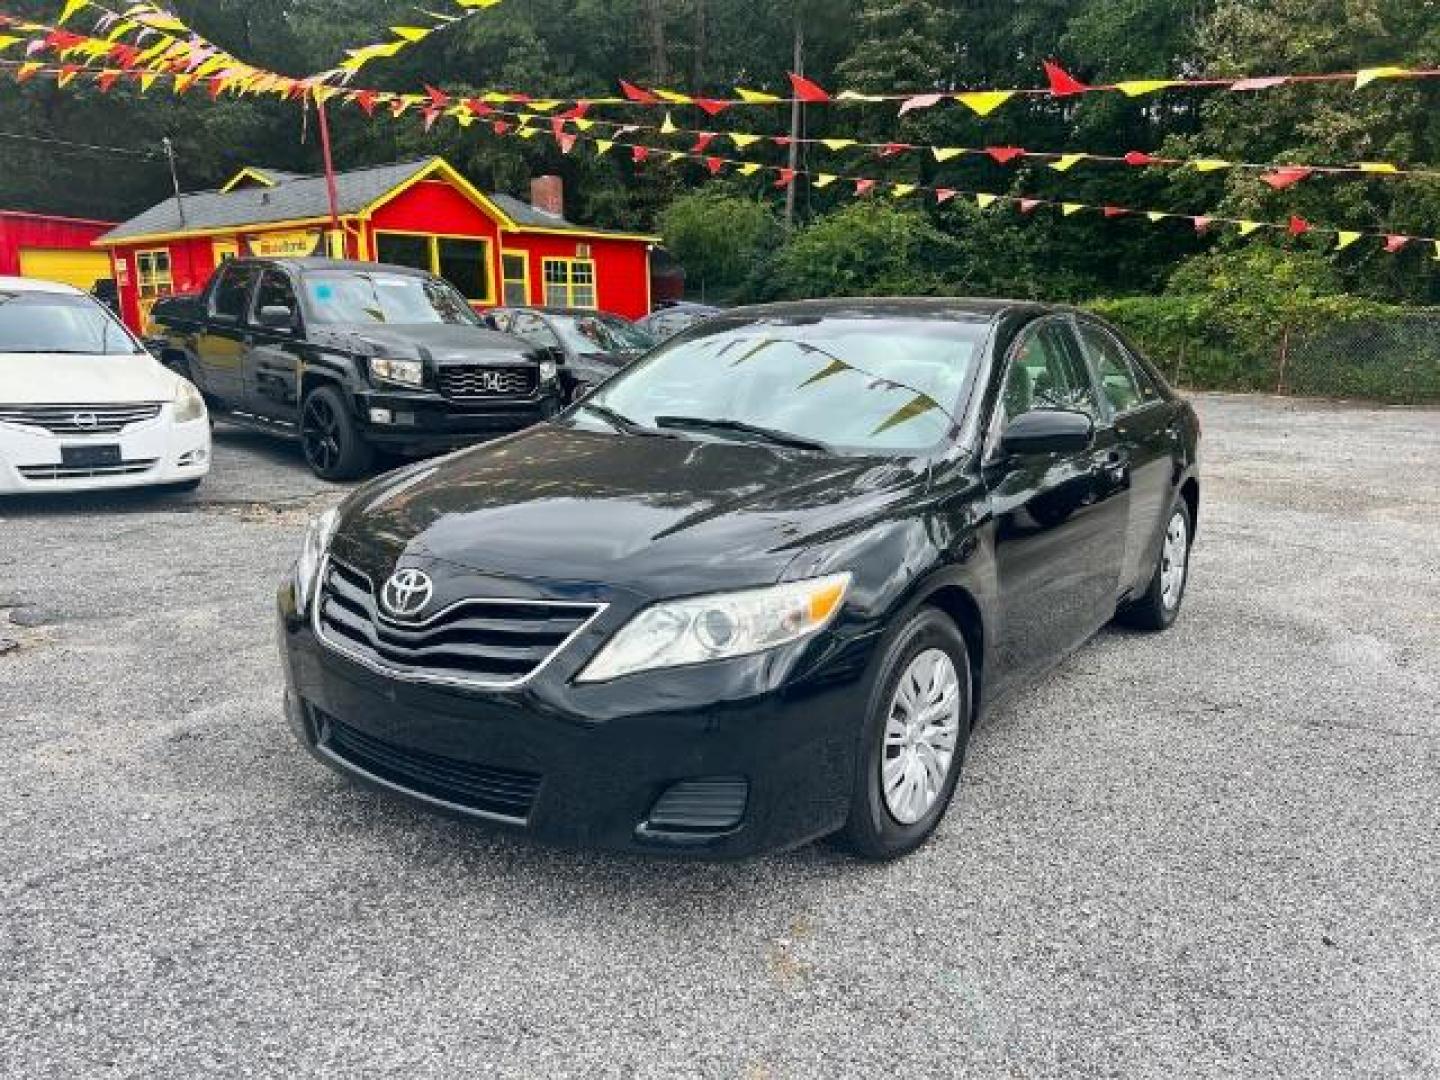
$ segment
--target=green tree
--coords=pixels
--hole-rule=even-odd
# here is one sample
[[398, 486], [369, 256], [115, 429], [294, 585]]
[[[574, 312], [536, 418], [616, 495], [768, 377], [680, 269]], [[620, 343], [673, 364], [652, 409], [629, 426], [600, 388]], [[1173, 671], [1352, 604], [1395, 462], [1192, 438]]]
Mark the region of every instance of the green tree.
[[667, 249], [686, 267], [688, 284], [692, 291], [705, 298], [727, 297], [743, 283], [756, 265], [766, 257], [778, 239], [779, 225], [769, 206], [756, 200], [717, 191], [706, 191], [678, 197], [661, 215], [660, 224]]
[[946, 292], [947, 277], [959, 254], [956, 241], [936, 228], [923, 213], [878, 202], [858, 201], [827, 215], [798, 231], [776, 255], [770, 271], [770, 290], [779, 297], [796, 298], [835, 296], [931, 294]]

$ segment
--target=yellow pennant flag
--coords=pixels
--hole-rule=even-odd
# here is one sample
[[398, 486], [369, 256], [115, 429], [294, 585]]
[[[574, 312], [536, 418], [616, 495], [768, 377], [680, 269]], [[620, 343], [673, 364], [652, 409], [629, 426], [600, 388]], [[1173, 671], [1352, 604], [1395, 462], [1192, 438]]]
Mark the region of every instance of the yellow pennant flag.
[[1170, 215], [1164, 212], [1151, 211], [1147, 212], [1146, 216], [1151, 223], [1157, 223]]
[[462, 128], [467, 128], [475, 122], [476, 117], [467, 110], [461, 109], [449, 112], [449, 115], [453, 115]]
[[857, 140], [848, 138], [830, 138], [821, 140], [822, 145], [832, 151], [839, 151], [857, 145]]
[[1362, 162], [1358, 164], [1362, 172], [1374, 174], [1396, 174], [1400, 171], [1396, 165], [1390, 163], [1378, 162]]
[[761, 136], [755, 134], [741, 133], [728, 133], [729, 140], [738, 148], [743, 149], [751, 145], [759, 140]]
[[740, 175], [746, 176], [750, 176], [756, 173], [762, 167], [757, 163], [751, 162], [747, 162], [738, 166], [737, 170]]
[[663, 134], [672, 134], [679, 130], [668, 110], [665, 115], [664, 120], [659, 130]]
[[1196, 159], [1189, 164], [1199, 172], [1212, 172], [1227, 169], [1232, 167], [1233, 163], [1227, 160], [1221, 159]]
[[58, 75], [56, 83], [58, 87], [65, 87], [72, 82], [79, 71], [71, 70], [69, 71], [63, 71]]
[[154, 83], [157, 77], [154, 73], [142, 73], [139, 78], [138, 83], [140, 91], [142, 94], [148, 91]]
[[1387, 66], [1360, 70], [1355, 76], [1355, 88], [1360, 89], [1378, 80], [1383, 79], [1403, 77], [1411, 74], [1409, 69], [1391, 66]]
[[1062, 206], [1062, 215], [1068, 217], [1078, 212], [1083, 209], [1083, 204], [1065, 203]]
[[780, 97], [774, 94], [741, 88], [737, 88], [736, 94], [744, 102], [752, 104], [765, 104], [778, 103], [782, 101]]
[[1340, 230], [1337, 234], [1337, 238], [1336, 251], [1344, 250], [1359, 240], [1362, 236], [1361, 232]]
[[523, 139], [532, 139], [540, 133], [539, 129], [531, 127], [523, 127], [516, 129], [516, 134]]
[[1086, 158], [1088, 155], [1081, 153], [1069, 153], [1063, 155], [1057, 160], [1051, 163], [1050, 168], [1056, 171], [1065, 172], [1069, 170], [1075, 165]]
[[527, 102], [527, 107], [541, 113], [547, 113], [554, 110], [560, 106], [563, 102], [553, 99], [540, 99]]
[[980, 209], [987, 209], [998, 201], [998, 196], [993, 194], [980, 193], [975, 196], [978, 205]]
[[427, 28], [408, 26], [393, 26], [389, 28], [396, 36], [404, 41], [412, 43], [420, 41], [429, 36], [432, 31], [431, 27]]
[[658, 96], [663, 100], [675, 104], [686, 105], [693, 104], [694, 99], [688, 95], [674, 91], [662, 89], [654, 89], [653, 93]]
[[66, 0], [65, 5], [58, 19], [57, 25], [64, 25], [67, 21], [81, 10], [89, 5], [89, 0]]
[[932, 154], [937, 161], [944, 162], [962, 154], [966, 151], [962, 148], [944, 147], [936, 146], [932, 148]]
[[957, 99], [977, 114], [983, 117], [988, 115], [1013, 97], [1013, 91], [983, 91], [958, 94]]
[[686, 159], [688, 155], [684, 151], [673, 150], [669, 152], [667, 163], [673, 164]]
[[834, 174], [820, 173], [813, 179], [813, 186], [817, 188], [825, 188], [835, 181], [838, 177]]
[[1262, 228], [1262, 223], [1249, 220], [1242, 220], [1239, 225], [1239, 236], [1245, 237], [1250, 235]]
[[9, 35], [0, 35], [0, 52], [19, 42], [24, 39], [17, 36]]
[[1440, 261], [1440, 240], [1436, 240], [1434, 243], [1436, 253], [1435, 258], [1436, 261]]
[[1115, 87], [1127, 96], [1132, 98], [1141, 96], [1177, 85], [1174, 80], [1134, 80], [1117, 83]]
[[876, 95], [866, 94], [851, 90], [846, 90], [838, 93], [835, 96], [837, 100], [877, 103], [885, 100], [882, 96]]
[[175, 95], [179, 95], [188, 91], [196, 80], [194, 74], [182, 74], [175, 77], [172, 88]]
[[897, 183], [892, 186], [891, 193], [892, 197], [899, 198], [905, 197], [913, 193], [916, 189], [916, 185], [912, 183]]
[[612, 148], [614, 144], [613, 140], [597, 139], [595, 143], [597, 156], [606, 154]]
[[482, 9], [494, 6], [502, 1], [500, 0], [453, 0], [458, 6], [469, 9]]

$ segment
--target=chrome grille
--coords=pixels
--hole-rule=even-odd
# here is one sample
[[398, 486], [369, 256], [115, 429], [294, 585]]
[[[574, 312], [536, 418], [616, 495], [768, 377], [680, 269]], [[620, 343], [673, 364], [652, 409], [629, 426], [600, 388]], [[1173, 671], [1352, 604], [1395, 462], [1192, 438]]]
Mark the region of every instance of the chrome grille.
[[159, 459], [137, 459], [106, 465], [84, 466], [68, 466], [60, 464], [18, 467], [18, 471], [23, 478], [33, 481], [52, 481], [112, 477], [143, 474], [155, 467]]
[[409, 626], [379, 616], [373, 585], [365, 574], [332, 560], [327, 563], [316, 605], [315, 619], [318, 638], [328, 646], [374, 668], [417, 680], [500, 688], [515, 687], [528, 680], [603, 609], [603, 605], [570, 602], [467, 599], [454, 604], [421, 623]]
[[528, 397], [534, 394], [537, 386], [537, 369], [533, 367], [492, 367], [473, 365], [459, 365], [439, 368], [438, 382], [441, 393], [446, 397], [456, 400], [472, 400]]
[[131, 425], [155, 419], [160, 413], [162, 402], [98, 405], [79, 404], [39, 405], [0, 405], [0, 422], [42, 428], [58, 435], [113, 435]]

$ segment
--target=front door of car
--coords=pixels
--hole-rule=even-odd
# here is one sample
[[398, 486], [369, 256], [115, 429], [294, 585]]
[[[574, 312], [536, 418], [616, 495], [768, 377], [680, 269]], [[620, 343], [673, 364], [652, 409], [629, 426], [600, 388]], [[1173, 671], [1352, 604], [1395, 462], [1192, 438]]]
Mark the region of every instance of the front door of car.
[[[999, 666], [997, 683], [1022, 680], [1049, 666], [1101, 628], [1114, 614], [1125, 550], [1129, 498], [1123, 455], [1066, 319], [1044, 318], [1023, 331], [1009, 352], [987, 436], [983, 476], [989, 491], [1000, 620], [995, 639]], [[1083, 413], [1095, 424], [1089, 446], [1068, 452], [1012, 453], [1001, 445], [1006, 427], [1019, 416], [1035, 410], [1061, 410]]]
[[1144, 589], [1156, 558], [1163, 524], [1167, 519], [1175, 484], [1179, 430], [1175, 411], [1117, 337], [1100, 324], [1084, 317], [1077, 319], [1076, 332], [1098, 384], [1118, 440], [1128, 460], [1130, 500], [1125, 559], [1121, 577], [1122, 589]]
[[248, 411], [243, 366], [248, 330], [245, 320], [255, 283], [259, 275], [257, 267], [252, 264], [229, 262], [222, 266], [205, 302], [204, 328], [197, 341], [199, 375], [204, 391], [227, 409]]
[[[283, 270], [267, 267], [261, 276], [248, 321], [248, 345], [245, 355], [246, 392], [250, 411], [259, 416], [286, 424], [298, 422], [302, 331], [300, 309], [293, 283]], [[281, 319], [281, 312], [289, 312], [289, 321]]]

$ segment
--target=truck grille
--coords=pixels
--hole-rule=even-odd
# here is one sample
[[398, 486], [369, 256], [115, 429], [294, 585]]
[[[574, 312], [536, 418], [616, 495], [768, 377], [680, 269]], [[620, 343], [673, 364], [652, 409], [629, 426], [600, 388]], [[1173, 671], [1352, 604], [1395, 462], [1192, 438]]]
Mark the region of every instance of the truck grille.
[[316, 608], [317, 633], [324, 644], [364, 663], [398, 675], [424, 681], [474, 685], [499, 689], [517, 686], [529, 679], [600, 611], [604, 605], [565, 602], [466, 599], [411, 627], [379, 617], [373, 585], [365, 575], [333, 560], [327, 564]]
[[108, 465], [84, 466], [67, 466], [58, 464], [34, 466], [19, 466], [18, 471], [23, 478], [33, 481], [53, 481], [138, 475], [147, 472], [157, 464], [158, 459], [136, 459]]
[[439, 389], [445, 397], [458, 401], [530, 397], [536, 392], [538, 369], [534, 367], [490, 367], [474, 365], [458, 365], [440, 368], [438, 374]]
[[0, 422], [41, 428], [59, 435], [113, 435], [131, 425], [155, 419], [159, 414], [163, 404], [153, 402], [115, 405], [12, 405], [0, 406]]
[[318, 747], [334, 757], [394, 787], [494, 817], [523, 824], [528, 816], [541, 783], [541, 774], [482, 765], [401, 746], [382, 740], [344, 723], [319, 710], [311, 709], [318, 733]]

